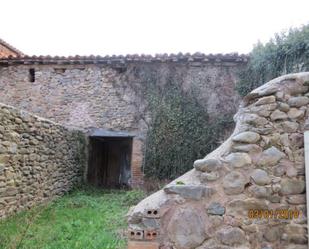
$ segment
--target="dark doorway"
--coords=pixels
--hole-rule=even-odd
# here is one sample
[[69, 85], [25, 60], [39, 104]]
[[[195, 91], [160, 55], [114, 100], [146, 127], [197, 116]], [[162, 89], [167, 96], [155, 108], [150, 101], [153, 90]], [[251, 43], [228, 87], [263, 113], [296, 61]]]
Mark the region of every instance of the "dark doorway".
[[89, 153], [89, 160], [87, 178], [89, 183], [98, 187], [113, 188], [117, 188], [129, 186], [129, 181], [131, 177], [131, 165], [132, 143], [132, 137], [108, 137], [90, 136]]

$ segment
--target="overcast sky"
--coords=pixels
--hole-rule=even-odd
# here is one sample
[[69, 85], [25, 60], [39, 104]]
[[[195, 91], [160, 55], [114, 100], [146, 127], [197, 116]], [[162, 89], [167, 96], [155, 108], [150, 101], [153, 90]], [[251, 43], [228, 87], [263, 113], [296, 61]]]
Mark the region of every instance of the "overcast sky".
[[234, 52], [245, 53], [249, 52], [258, 40], [265, 42], [277, 32], [309, 23], [309, 0], [185, 0], [73, 0], [1, 0], [0, 37], [27, 54], [44, 55], [88, 55], [92, 54], [101, 55], [143, 53], [147, 54], [188, 52], [219, 53], [225, 53]]

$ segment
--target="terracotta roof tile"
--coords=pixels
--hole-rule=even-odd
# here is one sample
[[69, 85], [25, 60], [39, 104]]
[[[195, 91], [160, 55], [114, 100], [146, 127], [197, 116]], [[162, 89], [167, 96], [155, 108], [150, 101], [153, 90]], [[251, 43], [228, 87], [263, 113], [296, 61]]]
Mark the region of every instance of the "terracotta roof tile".
[[24, 56], [26, 55], [19, 50], [14, 47], [0, 38], [0, 44], [4, 46], [10, 50], [17, 54], [17, 56], [22, 57], [20, 56]]
[[10, 56], [7, 58], [0, 58], [0, 65], [7, 65], [30, 64], [120, 64], [124, 64], [128, 62], [195, 62], [230, 62], [234, 62], [238, 63], [247, 62], [250, 56], [243, 54], [232, 53], [230, 54], [204, 54], [198, 52], [193, 54], [188, 53], [184, 54], [183, 53], [173, 54], [162, 54], [150, 55], [140, 54], [142, 55], [135, 54], [121, 55], [103, 56], [105, 57], [99, 55], [81, 56], [78, 55], [65, 57], [63, 56], [49, 56], [51, 55], [43, 56], [27, 56], [25, 55], [17, 57]]

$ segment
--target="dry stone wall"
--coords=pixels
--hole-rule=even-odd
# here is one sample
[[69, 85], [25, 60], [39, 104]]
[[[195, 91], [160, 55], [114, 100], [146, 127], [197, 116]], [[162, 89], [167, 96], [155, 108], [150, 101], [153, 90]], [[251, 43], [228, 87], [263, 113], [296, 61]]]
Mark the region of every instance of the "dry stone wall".
[[[94, 127], [102, 127], [111, 129], [144, 131], [147, 120], [147, 105], [144, 93], [141, 86], [146, 84], [151, 76], [155, 75], [155, 82], [158, 86], [163, 85], [171, 78], [188, 91], [193, 88], [198, 94], [198, 98], [208, 111], [210, 115], [221, 115], [236, 111], [240, 99], [234, 90], [236, 79], [236, 73], [243, 63], [203, 63], [198, 67], [185, 63], [129, 63], [121, 68], [114, 68], [113, 66], [95, 65], [16, 65], [5, 67], [0, 67], [0, 95], [2, 102], [30, 111], [41, 116], [58, 122], [67, 126], [83, 128]], [[30, 82], [29, 69], [35, 69], [35, 82]]]
[[250, 249], [303, 249], [308, 248], [305, 187], [304, 138], [304, 130], [308, 129], [309, 113], [309, 73], [298, 73], [284, 76], [271, 81], [247, 95], [235, 117], [236, 127], [234, 133], [217, 149], [202, 159], [196, 160], [194, 164], [194, 169], [169, 184], [165, 188], [150, 196], [131, 209], [128, 215], [129, 225], [129, 248], [134, 249], [144, 248], [185, 249]]
[[17, 211], [28, 208], [36, 204], [44, 202], [64, 193], [83, 180], [83, 172], [85, 168], [86, 157], [85, 146], [86, 140], [82, 132], [78, 131], [69, 130], [60, 125], [0, 103], [0, 218], [5, 217]]

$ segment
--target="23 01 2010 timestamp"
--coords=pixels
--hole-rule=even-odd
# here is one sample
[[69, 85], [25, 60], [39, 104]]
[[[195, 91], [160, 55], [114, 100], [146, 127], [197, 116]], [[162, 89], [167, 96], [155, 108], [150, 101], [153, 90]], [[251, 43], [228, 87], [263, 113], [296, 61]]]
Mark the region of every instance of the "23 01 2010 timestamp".
[[251, 209], [249, 210], [248, 211], [248, 218], [253, 219], [297, 219], [300, 215], [300, 211], [297, 209], [281, 209], [269, 210], [255, 209]]

